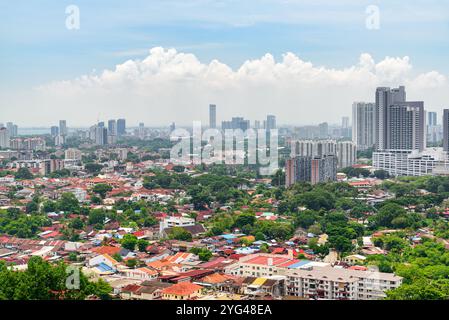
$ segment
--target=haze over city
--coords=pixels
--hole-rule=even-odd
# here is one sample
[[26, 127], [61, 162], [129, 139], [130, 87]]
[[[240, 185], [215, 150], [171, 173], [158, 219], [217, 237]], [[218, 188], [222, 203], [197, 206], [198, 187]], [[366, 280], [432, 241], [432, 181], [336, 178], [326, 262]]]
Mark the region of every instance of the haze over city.
[[195, 119], [207, 123], [206, 107], [213, 102], [219, 107], [217, 116], [220, 121], [236, 115], [251, 119], [276, 111], [279, 124], [307, 124], [325, 121], [337, 123], [342, 116], [350, 116], [353, 101], [372, 101], [375, 87], [406, 85], [411, 100], [424, 100], [428, 111], [439, 111], [449, 105], [449, 65], [446, 54], [449, 44], [449, 22], [446, 1], [416, 1], [406, 5], [388, 1], [378, 1], [380, 22], [378, 29], [372, 30], [366, 27], [368, 1], [347, 1], [343, 2], [327, 1], [311, 4], [304, 1], [149, 1], [131, 1], [132, 7], [123, 7], [116, 0], [100, 5], [78, 0], [80, 12], [80, 30], [68, 30], [65, 26], [65, 6], [48, 0], [35, 5], [20, 1], [15, 5], [3, 3], [1, 9], [21, 18], [26, 23], [19, 29], [12, 27], [13, 19], [6, 17], [0, 23], [0, 29], [11, 31], [0, 33], [2, 46], [0, 86], [1, 118], [15, 122], [22, 126], [49, 126], [61, 119], [68, 119], [72, 127], [88, 126], [100, 119], [126, 117], [131, 126], [143, 121], [147, 126], [166, 126], [172, 122], [189, 126]]

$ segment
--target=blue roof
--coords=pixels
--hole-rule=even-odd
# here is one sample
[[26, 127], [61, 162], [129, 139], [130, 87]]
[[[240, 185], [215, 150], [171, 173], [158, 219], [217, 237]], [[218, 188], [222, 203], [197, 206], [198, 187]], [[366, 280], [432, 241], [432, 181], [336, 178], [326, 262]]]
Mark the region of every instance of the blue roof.
[[301, 260], [301, 261], [292, 265], [288, 266], [289, 269], [294, 269], [299, 268], [311, 262], [308, 260]]
[[228, 240], [236, 238], [236, 236], [232, 234], [223, 234], [225, 235], [221, 235], [221, 237]]
[[114, 270], [109, 266], [106, 264], [102, 262], [103, 263], [101, 263], [98, 265], [97, 266], [98, 269], [103, 272], [109, 272]]

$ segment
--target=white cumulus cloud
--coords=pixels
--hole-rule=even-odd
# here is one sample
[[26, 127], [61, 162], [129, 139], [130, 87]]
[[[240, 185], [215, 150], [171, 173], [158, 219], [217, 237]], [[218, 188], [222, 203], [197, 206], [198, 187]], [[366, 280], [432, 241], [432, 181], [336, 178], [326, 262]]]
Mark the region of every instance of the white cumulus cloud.
[[82, 76], [75, 79], [50, 83], [36, 88], [33, 97], [33, 106], [27, 111], [33, 121], [55, 121], [60, 118], [65, 118], [77, 125], [88, 125], [99, 117], [103, 119], [125, 117], [132, 123], [142, 121], [149, 125], [166, 125], [172, 121], [186, 125], [195, 120], [207, 121], [207, 105], [214, 102], [218, 107], [217, 115], [220, 121], [239, 115], [253, 120], [264, 119], [267, 113], [278, 115], [278, 123], [293, 124], [317, 123], [321, 121], [338, 122], [342, 116], [351, 114], [352, 101], [373, 101], [375, 87], [406, 85], [408, 96], [416, 100], [424, 100], [428, 109], [438, 111], [449, 105], [449, 84], [448, 77], [433, 70], [421, 74], [415, 73], [409, 57], [387, 57], [377, 63], [369, 53], [362, 53], [359, 60], [352, 66], [340, 69], [314, 65], [293, 53], [285, 53], [278, 62], [270, 53], [258, 59], [246, 61], [236, 70], [217, 60], [206, 63], [202, 62], [193, 54], [178, 52], [174, 49], [157, 47], [149, 50], [148, 56], [142, 60], [130, 60], [118, 65], [114, 69]]

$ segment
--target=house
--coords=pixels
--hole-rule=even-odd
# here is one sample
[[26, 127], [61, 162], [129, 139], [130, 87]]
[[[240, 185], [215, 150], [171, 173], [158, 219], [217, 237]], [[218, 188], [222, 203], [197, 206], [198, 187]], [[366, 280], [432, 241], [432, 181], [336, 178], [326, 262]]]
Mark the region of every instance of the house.
[[121, 272], [122, 275], [127, 278], [145, 281], [150, 280], [156, 279], [158, 276], [158, 272], [155, 270], [145, 267], [141, 268], [135, 269], [126, 269]]
[[102, 254], [88, 260], [88, 266], [93, 267], [94, 267], [94, 271], [98, 273], [99, 274], [111, 274], [115, 273], [119, 264], [119, 262], [118, 262], [109, 255], [107, 254]]
[[189, 300], [197, 298], [201, 295], [203, 288], [202, 286], [189, 282], [182, 282], [173, 285], [162, 290], [162, 299], [167, 300]]
[[357, 265], [362, 264], [366, 261], [366, 257], [362, 255], [356, 254], [352, 255], [350, 255], [345, 257], [343, 260], [345, 262], [351, 265]]
[[132, 299], [141, 300], [157, 300], [161, 299], [162, 295], [162, 290], [172, 286], [172, 284], [155, 281], [143, 281], [140, 285], [136, 286], [128, 286], [123, 288], [120, 295], [122, 299], [128, 300]]

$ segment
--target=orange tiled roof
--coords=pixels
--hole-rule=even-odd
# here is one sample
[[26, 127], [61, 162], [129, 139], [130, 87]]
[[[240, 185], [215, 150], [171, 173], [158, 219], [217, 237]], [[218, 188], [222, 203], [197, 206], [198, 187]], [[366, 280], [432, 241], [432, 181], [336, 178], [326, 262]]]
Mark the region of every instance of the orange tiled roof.
[[117, 247], [109, 246], [101, 246], [103, 247], [98, 247], [91, 250], [99, 254], [104, 254], [113, 255], [120, 252], [121, 248]]
[[202, 289], [203, 287], [199, 285], [188, 282], [180, 282], [182, 283], [174, 284], [173, 286], [163, 289], [162, 293], [164, 294], [177, 295], [185, 296], [190, 295]]
[[202, 278], [202, 282], [206, 283], [215, 284], [222, 283], [229, 279], [230, 279], [230, 277], [226, 275], [224, 275], [217, 273], [215, 273]]

